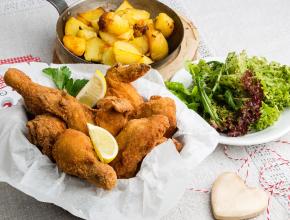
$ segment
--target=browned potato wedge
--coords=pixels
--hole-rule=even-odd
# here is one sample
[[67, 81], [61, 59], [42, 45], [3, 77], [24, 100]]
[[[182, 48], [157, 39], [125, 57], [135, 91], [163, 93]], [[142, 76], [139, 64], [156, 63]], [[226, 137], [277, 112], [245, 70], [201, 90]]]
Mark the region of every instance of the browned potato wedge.
[[65, 29], [65, 35], [69, 35], [76, 36], [77, 32], [81, 29], [84, 29], [94, 31], [94, 29], [93, 28], [88, 26], [82, 22], [73, 17], [72, 17], [66, 22]]
[[116, 41], [114, 45], [114, 52], [115, 58], [118, 63], [125, 64], [129, 64], [138, 63], [141, 58], [142, 58], [142, 54], [131, 44], [127, 42], [121, 41]]
[[105, 45], [105, 42], [99, 38], [97, 37], [96, 37], [89, 39], [86, 43], [86, 47], [84, 55], [85, 59], [88, 61], [100, 62], [102, 59], [104, 49]]
[[100, 7], [81, 13], [78, 14], [78, 16], [82, 18], [88, 22], [90, 23], [91, 22], [97, 20], [99, 20], [100, 16], [106, 11], [101, 7]]
[[66, 36], [64, 36], [63, 39], [64, 46], [70, 51], [76, 55], [78, 56], [82, 56], [84, 54], [86, 47], [86, 40], [82, 38], [77, 37], [70, 35]]
[[100, 31], [106, 32], [117, 35], [120, 35], [126, 32], [130, 29], [128, 21], [120, 16], [113, 12], [105, 12], [100, 18], [98, 23]]
[[123, 40], [128, 41], [134, 38], [134, 33], [133, 29], [130, 29], [130, 30], [118, 36], [119, 39]]
[[118, 41], [118, 38], [116, 36], [106, 32], [99, 31], [99, 35], [102, 40], [111, 46], [113, 46], [116, 41]]
[[133, 25], [134, 35], [136, 37], [141, 37], [141, 36], [146, 34], [146, 31], [150, 28], [154, 29], [154, 24], [152, 19], [148, 19], [146, 20], [141, 20], [137, 21], [137, 23]]
[[146, 20], [150, 18], [150, 13], [144, 10], [137, 9], [133, 8], [128, 8], [126, 9], [121, 11], [115, 12], [123, 18], [127, 20], [131, 26], [132, 26], [138, 22], [136, 21], [142, 20]]
[[153, 60], [148, 57], [144, 55], [143, 55], [141, 59], [140, 59], [138, 63], [143, 63], [149, 65], [153, 63]]
[[122, 4], [116, 9], [116, 12], [124, 10], [128, 8], [133, 8], [133, 6], [126, 0], [124, 0]]
[[147, 37], [144, 34], [143, 36], [134, 38], [132, 41], [129, 42], [134, 45], [143, 55], [147, 53], [149, 49], [149, 45]]
[[76, 19], [80, 21], [86, 25], [89, 26], [90, 24], [91, 23], [83, 18], [84, 17], [77, 16]]
[[169, 51], [168, 44], [165, 38], [162, 33], [156, 30], [148, 30], [146, 33], [147, 36], [149, 41], [149, 46], [151, 57], [154, 61], [157, 61], [162, 59], [167, 56]]
[[165, 13], [161, 13], [156, 17], [155, 24], [155, 28], [161, 32], [166, 38], [170, 36], [172, 33], [174, 29], [174, 20]]
[[93, 37], [97, 37], [97, 36], [96, 32], [84, 29], [85, 30], [80, 30], [78, 31], [76, 36], [81, 38], [85, 38], [83, 39], [87, 40]]
[[116, 62], [116, 61], [114, 53], [113, 47], [106, 47], [104, 50], [104, 52], [102, 58], [102, 62], [103, 64], [112, 66], [117, 63]]

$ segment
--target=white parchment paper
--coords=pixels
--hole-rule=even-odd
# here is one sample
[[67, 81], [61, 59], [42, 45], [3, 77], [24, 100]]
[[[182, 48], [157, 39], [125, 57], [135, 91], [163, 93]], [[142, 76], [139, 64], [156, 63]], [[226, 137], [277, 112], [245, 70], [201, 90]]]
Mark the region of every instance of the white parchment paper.
[[[212, 128], [197, 114], [188, 108], [165, 88], [162, 80], [157, 71], [151, 70], [147, 75], [133, 83], [137, 90], [145, 99], [149, 99], [151, 95], [159, 95], [173, 98], [177, 106], [177, 121], [178, 131], [174, 136], [184, 143], [184, 147], [180, 155], [176, 150], [171, 140], [156, 147], [146, 157], [143, 161], [141, 168], [136, 177], [126, 180], [118, 180], [116, 188], [111, 191], [104, 191], [80, 179], [62, 173], [54, 164], [26, 139], [26, 126], [27, 118], [21, 99], [16, 106], [0, 110], [0, 181], [6, 182], [21, 191], [43, 202], [53, 203], [65, 209], [76, 216], [86, 219], [106, 219], [110, 220], [133, 219], [157, 219], [164, 215], [175, 206], [185, 191], [190, 181], [189, 172], [215, 149], [218, 141], [218, 133]], [[42, 73], [42, 69], [49, 66], [43, 63], [33, 63], [29, 64], [0, 65], [0, 74], [3, 76], [8, 67], [19, 68], [31, 77], [34, 81], [44, 85], [53, 86], [52, 82]], [[102, 65], [90, 65], [74, 64], [69, 66], [75, 78], [90, 78], [97, 68], [105, 73], [106, 67]], [[13, 90], [9, 95], [15, 100], [20, 98]]]

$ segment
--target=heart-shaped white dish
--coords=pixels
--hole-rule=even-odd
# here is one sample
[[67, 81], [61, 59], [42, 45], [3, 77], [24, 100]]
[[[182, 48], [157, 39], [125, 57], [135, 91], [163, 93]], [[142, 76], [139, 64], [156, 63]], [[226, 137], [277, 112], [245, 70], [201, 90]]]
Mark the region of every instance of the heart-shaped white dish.
[[231, 220], [246, 219], [256, 217], [266, 209], [268, 201], [268, 196], [263, 190], [258, 188], [248, 187], [240, 177], [236, 173], [230, 172], [225, 172], [218, 177], [215, 181], [212, 188], [211, 199], [212, 207], [214, 216], [216, 219]]

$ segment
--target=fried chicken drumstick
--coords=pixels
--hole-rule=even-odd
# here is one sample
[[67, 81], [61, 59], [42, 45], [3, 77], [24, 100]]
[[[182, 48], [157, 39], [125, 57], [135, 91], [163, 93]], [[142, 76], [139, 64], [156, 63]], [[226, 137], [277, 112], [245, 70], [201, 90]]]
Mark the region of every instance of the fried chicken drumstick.
[[63, 133], [66, 129], [66, 125], [62, 120], [51, 115], [45, 114], [47, 115], [40, 115], [36, 116], [36, 118], [32, 120], [27, 122], [28, 134], [28, 138], [31, 143], [39, 147], [43, 154], [48, 156], [53, 162], [54, 160], [52, 156], [52, 148], [56, 141], [59, 135]]
[[5, 83], [17, 91], [23, 98], [25, 102], [26, 107], [29, 112], [35, 115], [49, 113], [57, 116], [67, 123], [67, 127], [75, 129], [81, 131], [88, 135], [87, 122], [93, 123], [94, 119], [94, 115], [91, 109], [81, 104], [73, 97], [62, 91], [56, 89], [45, 87], [31, 81], [31, 79], [21, 71], [17, 69], [11, 68], [5, 73], [4, 79]]
[[118, 178], [128, 178], [132, 177], [136, 174], [137, 170], [139, 164], [146, 155], [158, 144], [163, 141], [163, 137], [170, 125], [167, 117], [163, 115], [154, 115], [147, 118], [136, 119], [129, 121], [122, 131], [119, 134], [116, 139], [118, 143], [119, 147], [119, 152], [117, 156], [110, 164], [115, 170], [117, 174]]
[[55, 144], [52, 151], [53, 158], [55, 159], [56, 163], [61, 170], [68, 174], [82, 178], [95, 185], [104, 189], [110, 190], [116, 185], [117, 179], [116, 173], [112, 167], [97, 160], [97, 157], [92, 144], [89, 137], [83, 133], [72, 129], [68, 129], [60, 135]]

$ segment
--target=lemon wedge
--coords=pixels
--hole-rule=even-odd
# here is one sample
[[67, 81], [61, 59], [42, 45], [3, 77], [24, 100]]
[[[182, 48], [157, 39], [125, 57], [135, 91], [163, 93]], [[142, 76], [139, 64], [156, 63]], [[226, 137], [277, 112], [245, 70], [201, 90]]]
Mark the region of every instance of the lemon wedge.
[[118, 152], [118, 146], [117, 142], [113, 136], [106, 130], [98, 126], [97, 126], [87, 123], [88, 128], [90, 137], [93, 144], [95, 150], [101, 162], [106, 163], [110, 163], [117, 156]]
[[89, 81], [81, 90], [76, 97], [79, 102], [80, 102], [89, 106], [90, 107], [94, 107], [92, 106], [96, 105], [97, 101], [105, 96], [107, 88], [106, 81], [104, 76], [98, 69], [96, 72]]

